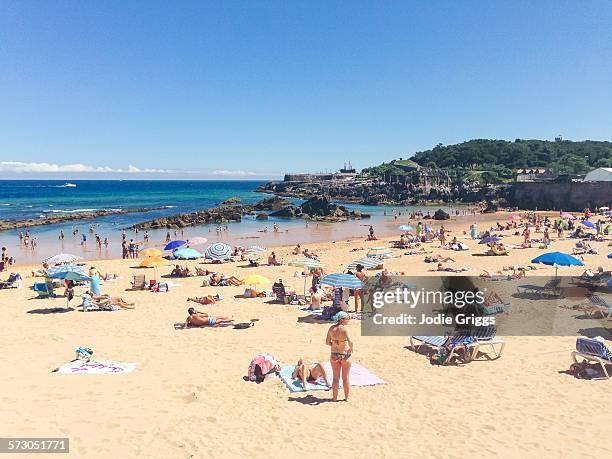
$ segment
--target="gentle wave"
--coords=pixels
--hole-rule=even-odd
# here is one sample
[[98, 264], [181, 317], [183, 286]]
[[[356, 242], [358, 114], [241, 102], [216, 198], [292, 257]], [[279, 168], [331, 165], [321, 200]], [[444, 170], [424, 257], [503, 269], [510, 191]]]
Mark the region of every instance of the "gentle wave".
[[103, 211], [118, 212], [124, 209], [114, 208], [103, 209], [93, 208], [85, 208], [83, 209], [74, 209], [72, 210], [58, 209], [45, 210], [42, 212], [47, 213], [66, 214], [79, 213], [90, 212]]

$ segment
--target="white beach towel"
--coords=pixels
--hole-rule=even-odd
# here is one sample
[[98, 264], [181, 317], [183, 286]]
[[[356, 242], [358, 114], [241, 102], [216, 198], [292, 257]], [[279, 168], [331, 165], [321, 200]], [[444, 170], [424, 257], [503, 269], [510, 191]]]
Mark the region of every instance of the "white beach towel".
[[140, 363], [129, 363], [116, 361], [104, 360], [96, 361], [92, 360], [88, 362], [83, 360], [75, 360], [61, 366], [54, 371], [58, 373], [67, 374], [123, 374], [132, 372]]

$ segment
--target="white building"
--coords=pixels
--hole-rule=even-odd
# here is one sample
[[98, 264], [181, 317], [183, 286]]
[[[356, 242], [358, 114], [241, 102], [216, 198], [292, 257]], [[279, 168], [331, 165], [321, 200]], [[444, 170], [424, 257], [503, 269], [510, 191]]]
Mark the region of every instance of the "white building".
[[605, 168], [601, 168], [595, 169], [586, 174], [584, 178], [584, 182], [595, 182], [608, 181], [612, 181], [612, 168]]

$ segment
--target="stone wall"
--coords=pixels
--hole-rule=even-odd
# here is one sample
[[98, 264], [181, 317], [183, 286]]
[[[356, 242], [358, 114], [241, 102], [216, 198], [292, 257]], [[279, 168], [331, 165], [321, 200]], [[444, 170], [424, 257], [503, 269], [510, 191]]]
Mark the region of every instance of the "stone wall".
[[564, 182], [534, 183], [525, 182], [513, 184], [508, 197], [508, 204], [523, 209], [542, 209], [557, 210], [580, 211], [586, 207], [593, 208], [604, 206], [610, 206], [612, 202], [612, 182]]

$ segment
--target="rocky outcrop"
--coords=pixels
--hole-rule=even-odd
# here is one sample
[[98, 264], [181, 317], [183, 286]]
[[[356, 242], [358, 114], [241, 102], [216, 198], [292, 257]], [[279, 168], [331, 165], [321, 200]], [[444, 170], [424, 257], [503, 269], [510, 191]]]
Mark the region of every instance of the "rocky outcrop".
[[328, 198], [324, 196], [317, 196], [319, 197], [314, 197], [303, 203], [300, 207], [303, 218], [319, 221], [344, 221], [351, 219], [370, 218], [369, 214], [363, 214], [357, 211], [352, 211], [343, 206], [330, 202]]
[[437, 209], [433, 216], [433, 219], [438, 220], [446, 220], [450, 219], [450, 215], [448, 213], [441, 209]]
[[232, 222], [240, 222], [243, 215], [249, 214], [253, 211], [252, 206], [240, 205], [222, 205], [217, 207], [189, 213], [184, 213], [158, 218], [141, 223], [133, 226], [139, 229], [154, 229], [165, 228], [174, 229], [181, 228], [203, 224]]
[[155, 208], [116, 209], [110, 210], [100, 210], [66, 214], [48, 214], [43, 217], [37, 219], [19, 220], [0, 220], [0, 231], [14, 229], [26, 228], [45, 225], [62, 224], [76, 221], [93, 219], [106, 216], [140, 212], [143, 213], [152, 211], [165, 209], [167, 207], [157, 207]]
[[229, 205], [241, 203], [241, 198], [235, 196], [229, 198], [224, 201], [223, 201], [221, 205]]
[[291, 202], [278, 196], [273, 196], [258, 202], [253, 206], [254, 210], [263, 211], [278, 211], [291, 204]]

